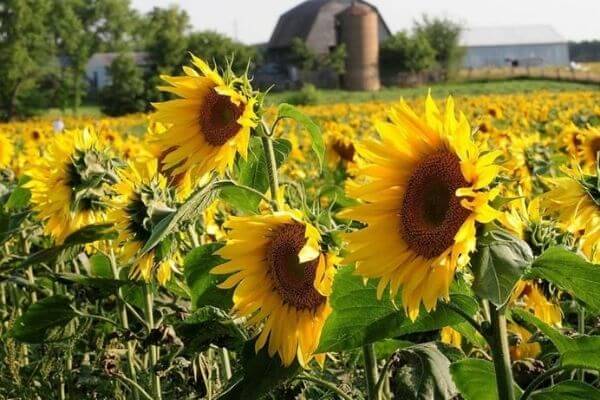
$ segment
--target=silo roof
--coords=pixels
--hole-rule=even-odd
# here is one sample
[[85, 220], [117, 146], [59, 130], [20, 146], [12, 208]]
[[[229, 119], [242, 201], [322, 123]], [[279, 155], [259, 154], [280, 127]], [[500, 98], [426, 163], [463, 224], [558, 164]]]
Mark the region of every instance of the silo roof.
[[565, 43], [568, 41], [558, 33], [552, 26], [546, 25], [526, 25], [524, 26], [507, 26], [485, 27], [477, 27], [464, 29], [460, 38], [460, 44], [465, 47], [475, 47], [517, 45], [540, 44], [546, 44]]

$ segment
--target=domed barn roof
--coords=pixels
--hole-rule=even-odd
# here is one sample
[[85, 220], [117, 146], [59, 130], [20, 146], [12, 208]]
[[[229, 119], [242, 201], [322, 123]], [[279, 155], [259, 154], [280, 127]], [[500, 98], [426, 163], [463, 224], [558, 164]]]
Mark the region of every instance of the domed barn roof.
[[281, 49], [290, 47], [294, 38], [299, 38], [306, 42], [309, 48], [318, 53], [327, 53], [332, 46], [337, 45], [335, 16], [348, 8], [354, 3], [359, 3], [374, 10], [379, 15], [379, 40], [383, 40], [392, 34], [376, 7], [364, 1], [358, 0], [307, 0], [281, 15], [269, 41], [268, 49]]

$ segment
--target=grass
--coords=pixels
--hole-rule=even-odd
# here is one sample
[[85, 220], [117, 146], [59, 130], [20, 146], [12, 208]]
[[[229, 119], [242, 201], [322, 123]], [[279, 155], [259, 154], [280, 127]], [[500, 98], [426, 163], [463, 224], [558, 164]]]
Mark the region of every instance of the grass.
[[[384, 88], [377, 92], [356, 92], [341, 90], [319, 90], [319, 104], [346, 103], [353, 103], [371, 101], [390, 101], [397, 100], [401, 97], [417, 97], [426, 95], [430, 87], [434, 97], [444, 97], [450, 94], [455, 95], [474, 95], [497, 94], [525, 93], [543, 90], [552, 91], [600, 90], [600, 85], [546, 80], [523, 80], [510, 80], [479, 82], [449, 83], [443, 83], [411, 88]], [[283, 102], [295, 92], [288, 91], [286, 92], [270, 93], [267, 97], [267, 104], [277, 104]]]

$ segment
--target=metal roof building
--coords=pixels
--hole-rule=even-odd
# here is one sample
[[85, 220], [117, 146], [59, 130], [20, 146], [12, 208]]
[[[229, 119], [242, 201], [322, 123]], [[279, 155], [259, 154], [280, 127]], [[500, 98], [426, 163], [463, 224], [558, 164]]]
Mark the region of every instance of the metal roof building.
[[465, 49], [464, 67], [471, 68], [497, 67], [508, 66], [563, 66], [569, 64], [568, 42], [553, 27], [544, 25], [531, 25], [529, 26], [512, 26], [473, 28], [466, 29], [462, 32], [460, 40], [461, 44]]

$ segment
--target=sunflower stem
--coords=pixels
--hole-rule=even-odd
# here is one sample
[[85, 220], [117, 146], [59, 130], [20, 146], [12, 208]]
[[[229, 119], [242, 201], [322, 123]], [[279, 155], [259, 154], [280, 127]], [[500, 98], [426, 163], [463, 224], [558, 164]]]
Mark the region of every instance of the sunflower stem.
[[[135, 400], [139, 400], [139, 386], [137, 383], [137, 374], [135, 366], [135, 342], [128, 340], [126, 344], [127, 350], [127, 356], [129, 373], [131, 380], [135, 383], [133, 393]], [[121, 323], [124, 330], [129, 331], [128, 316], [126, 306], [121, 287], [119, 287], [117, 291], [117, 305]], [[119, 273], [115, 253], [111, 248], [110, 257], [111, 270], [114, 278], [118, 280], [119, 278]]]
[[498, 309], [494, 304], [490, 304], [491, 330], [488, 340], [492, 351], [499, 399], [504, 400], [515, 400], [511, 364], [509, 351], [506, 318], [503, 310]]
[[547, 379], [552, 377], [555, 374], [563, 370], [568, 370], [570, 367], [560, 366], [556, 366], [549, 369], [536, 377], [527, 387], [521, 396], [519, 400], [524, 400], [528, 399], [535, 389]]
[[267, 127], [263, 120], [262, 128], [264, 133], [261, 137], [267, 165], [270, 189], [271, 197], [273, 201], [273, 206], [275, 211], [279, 211], [281, 207], [279, 203], [278, 188], [278, 175], [275, 155], [272, 140]]
[[324, 388], [326, 388], [335, 393], [340, 397], [345, 400], [352, 400], [352, 397], [351, 397], [336, 386], [332, 383], [308, 374], [301, 374], [296, 377], [296, 379], [301, 380], [312, 382], [317, 384]]
[[363, 346], [363, 353], [366, 379], [368, 396], [368, 400], [379, 400], [380, 398], [377, 382], [378, 382], [377, 357], [376, 356], [374, 346], [372, 343], [367, 345]]
[[[150, 366], [152, 378], [153, 395], [155, 400], [161, 400], [162, 398], [160, 378], [154, 370], [158, 362], [158, 348], [154, 345], [150, 345], [149, 353], [150, 355]], [[154, 328], [155, 328], [153, 312], [153, 295], [151, 285], [150, 283], [144, 285], [145, 303], [145, 314], [149, 335]]]
[[[581, 335], [585, 335], [585, 331], [586, 311], [584, 305], [580, 305], [578, 311], [578, 333]], [[578, 378], [581, 382], [585, 382], [585, 370], [580, 368], [577, 372]]]

